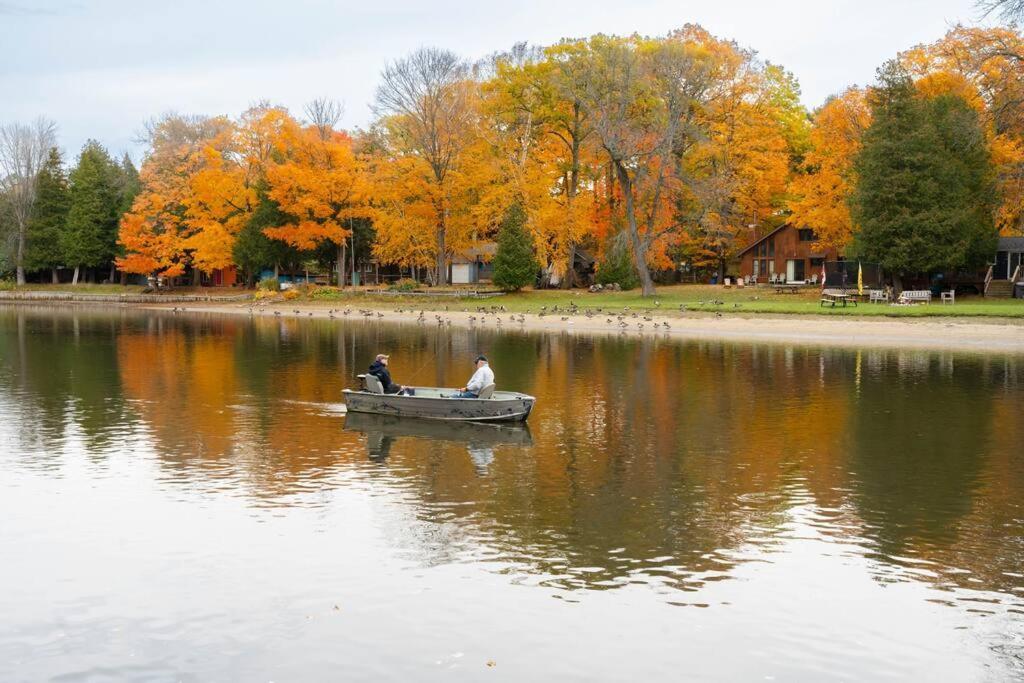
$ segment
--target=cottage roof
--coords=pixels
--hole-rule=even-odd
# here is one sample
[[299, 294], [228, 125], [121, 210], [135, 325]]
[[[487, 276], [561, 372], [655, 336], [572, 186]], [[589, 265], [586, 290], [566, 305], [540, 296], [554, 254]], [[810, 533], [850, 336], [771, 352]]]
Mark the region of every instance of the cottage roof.
[[1024, 236], [1018, 237], [1000, 237], [998, 241], [997, 251], [1024, 251]]
[[763, 242], [770, 237], [787, 228], [793, 228], [792, 224], [786, 223], [767, 233], [753, 242], [751, 243], [739, 252], [738, 256], [742, 257], [746, 253]]

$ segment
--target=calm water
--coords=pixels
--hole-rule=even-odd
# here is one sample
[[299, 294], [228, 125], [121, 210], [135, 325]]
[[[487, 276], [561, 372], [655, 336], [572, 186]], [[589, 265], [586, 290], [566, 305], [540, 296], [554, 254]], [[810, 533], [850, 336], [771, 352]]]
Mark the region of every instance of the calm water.
[[[1003, 680], [1024, 678], [1024, 357], [682, 342], [652, 337], [587, 337], [386, 326], [382, 324], [0, 307], [0, 680], [480, 680]], [[397, 382], [461, 386], [477, 350], [490, 355], [500, 386], [533, 393], [539, 401], [527, 429], [420, 424], [345, 417], [339, 393], [379, 350], [390, 350]]]

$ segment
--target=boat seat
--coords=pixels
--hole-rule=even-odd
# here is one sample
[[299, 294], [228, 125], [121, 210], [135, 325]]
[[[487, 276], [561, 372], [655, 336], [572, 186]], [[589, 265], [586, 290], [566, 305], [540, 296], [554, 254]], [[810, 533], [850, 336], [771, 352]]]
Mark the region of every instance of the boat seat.
[[491, 383], [483, 387], [480, 391], [478, 395], [478, 399], [490, 399], [495, 391], [495, 384]]
[[371, 393], [382, 394], [384, 393], [384, 389], [379, 379], [375, 376], [371, 374], [367, 374], [364, 378], [367, 390]]

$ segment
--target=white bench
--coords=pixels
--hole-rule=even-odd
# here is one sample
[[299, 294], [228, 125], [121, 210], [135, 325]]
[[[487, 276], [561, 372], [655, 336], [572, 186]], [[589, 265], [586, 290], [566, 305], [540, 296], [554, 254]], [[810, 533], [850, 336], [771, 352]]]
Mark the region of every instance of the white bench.
[[889, 295], [888, 291], [884, 290], [877, 289], [869, 290], [869, 303], [876, 303], [887, 302], [889, 299]]
[[931, 302], [932, 296], [931, 291], [927, 290], [904, 290], [899, 296], [896, 303], [904, 305], [911, 305], [917, 303], [923, 303], [927, 304]]

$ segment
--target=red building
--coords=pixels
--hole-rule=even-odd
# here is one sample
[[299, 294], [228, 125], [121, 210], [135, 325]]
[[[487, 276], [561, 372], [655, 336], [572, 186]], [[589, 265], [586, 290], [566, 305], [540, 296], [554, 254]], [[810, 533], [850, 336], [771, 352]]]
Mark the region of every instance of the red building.
[[767, 282], [772, 275], [785, 276], [786, 282], [803, 282], [820, 273], [824, 262], [841, 260], [841, 256], [836, 249], [822, 247], [816, 243], [816, 237], [812, 229], [806, 228], [798, 228], [790, 224], [785, 224], [754, 241], [739, 253], [740, 263], [740, 275], [744, 277], [751, 276], [760, 282]]

